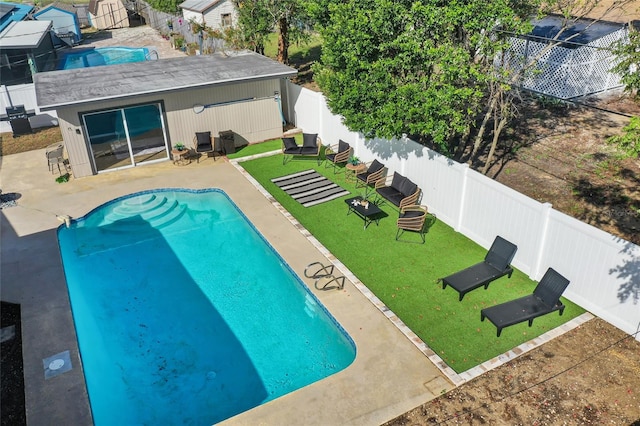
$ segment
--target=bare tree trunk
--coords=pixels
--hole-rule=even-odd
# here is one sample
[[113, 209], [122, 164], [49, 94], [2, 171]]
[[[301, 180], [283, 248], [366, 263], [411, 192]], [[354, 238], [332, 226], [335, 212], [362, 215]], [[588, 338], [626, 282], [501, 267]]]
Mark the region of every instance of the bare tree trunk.
[[471, 131], [471, 125], [467, 125], [467, 126], [463, 134], [460, 139], [454, 155], [455, 160], [456, 159], [461, 159], [464, 154], [467, 144]]
[[494, 92], [491, 96], [491, 101], [478, 132], [474, 141], [473, 149], [471, 155], [469, 159], [469, 163], [471, 163], [477, 155], [487, 124], [496, 107], [497, 100], [498, 98], [498, 94]]
[[[486, 161], [481, 171], [482, 174], [486, 174], [490, 166], [501, 132], [506, 125], [508, 120], [504, 115], [499, 121], [498, 125], [494, 125], [494, 130], [492, 142]], [[497, 122], [497, 116], [496, 119]]]
[[278, 49], [277, 60], [285, 65], [289, 63], [288, 51], [289, 45], [288, 22], [286, 17], [282, 17], [278, 19]]

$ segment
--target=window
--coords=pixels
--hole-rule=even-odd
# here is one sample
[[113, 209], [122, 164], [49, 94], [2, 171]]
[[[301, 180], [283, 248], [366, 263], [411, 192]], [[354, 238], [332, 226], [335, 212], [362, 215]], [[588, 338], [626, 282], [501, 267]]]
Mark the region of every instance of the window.
[[232, 17], [230, 13], [223, 13], [225, 14], [221, 14], [221, 26], [224, 27], [231, 27], [232, 25]]
[[141, 163], [168, 159], [168, 152], [164, 126], [160, 104], [145, 104], [83, 114], [84, 125], [93, 156], [96, 172], [107, 170], [134, 166]]

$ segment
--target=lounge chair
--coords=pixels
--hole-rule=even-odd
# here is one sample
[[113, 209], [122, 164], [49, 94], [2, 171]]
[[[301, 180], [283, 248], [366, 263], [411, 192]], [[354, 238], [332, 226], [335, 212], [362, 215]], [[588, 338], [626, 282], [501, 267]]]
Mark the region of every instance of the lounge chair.
[[376, 182], [384, 177], [385, 170], [385, 166], [376, 159], [373, 160], [373, 161], [367, 164], [367, 168], [362, 172], [356, 174], [356, 188], [366, 187], [365, 194], [365, 199], [370, 187], [374, 186]]
[[416, 205], [411, 205], [403, 207], [400, 211], [400, 214], [397, 220], [397, 226], [396, 241], [400, 241], [400, 236], [406, 231], [410, 231], [419, 233], [423, 244], [425, 241], [424, 230], [427, 213], [428, 211], [426, 206]]
[[485, 291], [491, 282], [505, 275], [510, 278], [513, 272], [510, 264], [514, 257], [517, 250], [517, 246], [501, 237], [497, 236], [486, 255], [483, 262], [480, 262], [465, 269], [441, 279], [444, 289], [449, 285], [459, 292], [459, 300], [461, 302], [465, 294], [484, 285]]
[[338, 144], [330, 146], [325, 149], [325, 161], [326, 159], [325, 167], [332, 165], [335, 173], [336, 173], [338, 164], [346, 163], [351, 155], [352, 149], [348, 143], [340, 139]]
[[206, 154], [208, 157], [208, 153], [213, 153], [214, 162], [216, 160], [215, 153], [214, 142], [210, 130], [205, 132], [196, 132], [194, 139], [194, 150], [197, 155], [197, 163], [199, 163], [200, 154]]
[[499, 337], [503, 328], [523, 322], [527, 321], [530, 328], [534, 319], [538, 317], [555, 311], [559, 311], [559, 315], [562, 315], [565, 307], [560, 300], [561, 295], [570, 283], [568, 279], [564, 277], [552, 268], [548, 268], [542, 279], [536, 287], [533, 294], [490, 307], [481, 310], [481, 322], [487, 317], [497, 328], [497, 337]]
[[316, 134], [303, 133], [303, 145], [301, 146], [297, 145], [294, 137], [282, 137], [283, 147], [282, 146], [283, 159], [283, 164], [290, 160], [295, 156], [310, 156], [317, 157], [319, 165], [320, 163], [320, 153], [322, 145], [321, 140]]

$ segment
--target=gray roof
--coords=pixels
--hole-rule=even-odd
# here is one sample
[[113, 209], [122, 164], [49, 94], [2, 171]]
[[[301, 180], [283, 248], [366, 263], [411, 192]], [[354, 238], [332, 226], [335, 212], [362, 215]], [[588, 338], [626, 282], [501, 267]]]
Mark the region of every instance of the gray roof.
[[37, 11], [33, 16], [37, 16], [47, 11], [56, 9], [64, 11], [69, 12], [72, 14], [76, 14], [77, 10], [75, 6], [71, 4], [68, 4], [60, 2], [56, 2], [43, 7]]
[[200, 55], [123, 64], [38, 73], [34, 77], [37, 103], [41, 109], [47, 109], [104, 100], [136, 96], [239, 82], [289, 77], [297, 74], [297, 70], [253, 52], [243, 51], [226, 56], [218, 55]]
[[0, 45], [2, 49], [34, 49], [38, 47], [46, 35], [48, 35], [53, 22], [44, 20], [45, 21], [26, 21], [12, 22], [0, 34]]
[[224, 0], [187, 0], [178, 5], [180, 8], [202, 13], [211, 8]]

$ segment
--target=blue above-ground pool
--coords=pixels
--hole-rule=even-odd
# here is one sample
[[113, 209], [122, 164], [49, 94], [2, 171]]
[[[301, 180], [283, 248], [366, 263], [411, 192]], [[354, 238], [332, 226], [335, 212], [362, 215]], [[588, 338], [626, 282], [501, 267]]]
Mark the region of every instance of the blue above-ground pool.
[[341, 371], [354, 361], [356, 349], [353, 341], [225, 193], [219, 190], [191, 190], [168, 189], [142, 192], [113, 200], [57, 231], [94, 423], [98, 425], [167, 424], [203, 425], [216, 423]]
[[145, 48], [113, 47], [98, 48], [74, 49], [63, 56], [59, 63], [58, 70], [64, 70], [91, 67], [146, 61], [149, 56], [149, 50]]

